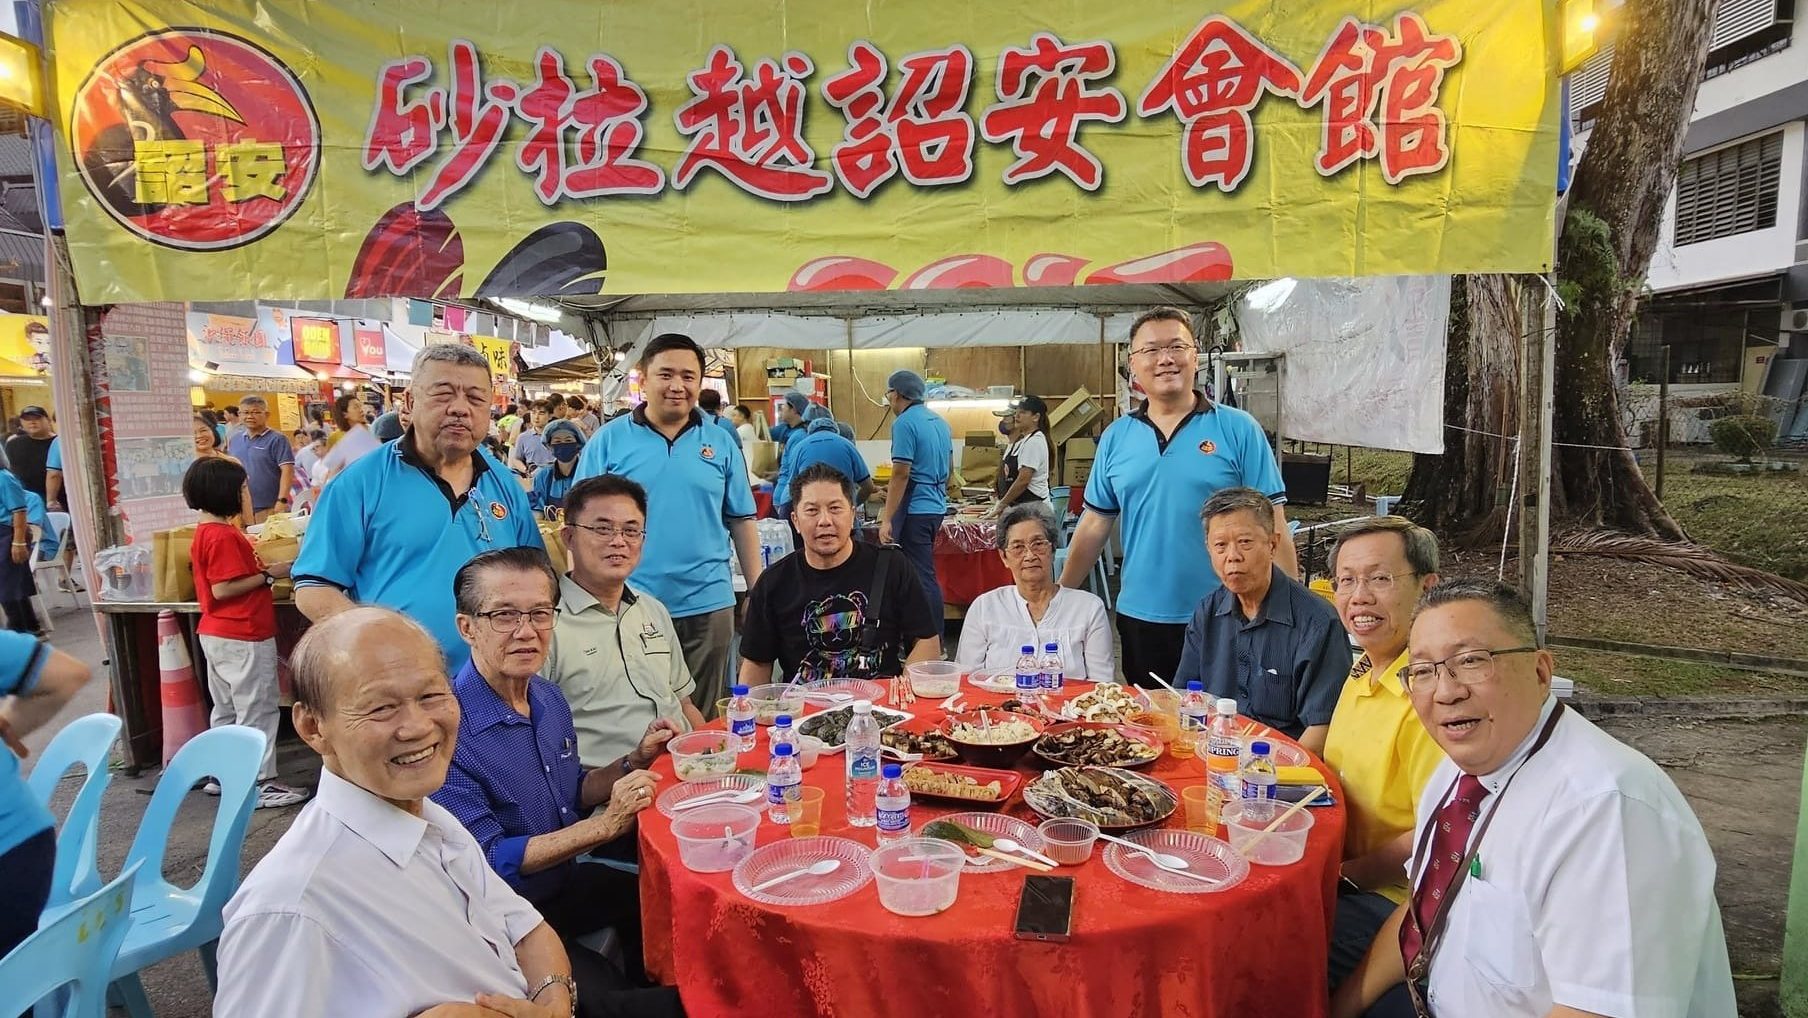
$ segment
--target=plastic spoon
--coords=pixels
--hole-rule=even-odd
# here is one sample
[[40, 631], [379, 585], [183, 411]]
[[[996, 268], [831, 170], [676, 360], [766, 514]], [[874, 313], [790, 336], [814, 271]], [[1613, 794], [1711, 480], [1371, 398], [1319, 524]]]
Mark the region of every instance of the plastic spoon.
[[763, 891], [801, 876], [822, 876], [835, 872], [841, 865], [841, 859], [823, 859], [808, 867], [797, 869], [773, 878], [754, 886], [751, 890], [755, 892]]
[[674, 811], [682, 811], [707, 805], [728, 804], [744, 804], [754, 802], [765, 794], [760, 787], [742, 790], [730, 790], [726, 789], [713, 792], [680, 802], [670, 807]]
[[1169, 691], [1179, 695], [1179, 691], [1152, 671], [1148, 675], [1161, 686]]
[[1037, 860], [1051, 866], [1060, 866], [1056, 861], [1042, 854], [1026, 848], [1012, 839], [1001, 837], [995, 837], [991, 847], [1007, 852], [1018, 853]]
[[1191, 872], [1188, 861], [1178, 856], [1159, 852], [1131, 841], [1100, 832], [1097, 838], [1119, 844], [1143, 854], [1162, 869], [1215, 885], [1222, 881]]

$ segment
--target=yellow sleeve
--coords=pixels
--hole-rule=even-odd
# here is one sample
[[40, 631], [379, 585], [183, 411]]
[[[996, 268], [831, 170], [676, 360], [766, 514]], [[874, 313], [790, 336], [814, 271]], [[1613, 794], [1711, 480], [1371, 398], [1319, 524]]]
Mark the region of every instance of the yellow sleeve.
[[1412, 791], [1412, 799], [1415, 809], [1433, 772], [1445, 758], [1444, 753], [1416, 715], [1412, 714], [1405, 719], [1396, 741], [1400, 757], [1401, 779]]

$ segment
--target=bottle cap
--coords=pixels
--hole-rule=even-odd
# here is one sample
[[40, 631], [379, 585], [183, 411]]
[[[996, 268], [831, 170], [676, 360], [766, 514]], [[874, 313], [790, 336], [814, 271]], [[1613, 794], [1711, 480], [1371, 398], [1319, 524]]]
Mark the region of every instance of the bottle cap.
[[1057, 651], [1058, 647], [1058, 643], [1052, 641], [1045, 644], [1045, 652], [1053, 653]]
[[902, 768], [900, 764], [890, 763], [883, 766], [882, 771], [883, 777], [887, 779], [896, 779], [901, 777]]
[[1203, 683], [1199, 680], [1192, 680], [1187, 683], [1187, 688], [1189, 692], [1198, 692], [1203, 691]]
[[793, 752], [793, 746], [788, 743], [779, 743], [774, 746], [772, 751], [774, 756], [783, 757], [791, 756]]
[[1033, 654], [1035, 650], [1034, 645], [1022, 645], [1020, 653], [1025, 654]]
[[855, 714], [870, 714], [872, 707], [872, 703], [870, 700], [860, 699], [853, 702], [853, 710]]
[[1220, 714], [1235, 715], [1237, 712], [1237, 703], [1235, 699], [1226, 697], [1218, 699], [1216, 703], [1217, 709]]
[[1253, 756], [1268, 756], [1272, 750], [1269, 742], [1262, 740], [1257, 740], [1250, 743], [1250, 750]]
[[746, 696], [748, 693], [748, 687], [744, 685], [735, 685], [731, 687], [731, 694], [734, 696]]
[[792, 723], [792, 718], [788, 715], [778, 715], [774, 721], [775, 726], [782, 726], [789, 727]]

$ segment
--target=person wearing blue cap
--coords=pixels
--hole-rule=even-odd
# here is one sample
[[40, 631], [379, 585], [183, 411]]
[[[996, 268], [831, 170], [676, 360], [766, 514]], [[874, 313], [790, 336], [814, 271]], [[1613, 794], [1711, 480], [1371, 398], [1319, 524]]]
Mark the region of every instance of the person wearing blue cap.
[[897, 543], [918, 574], [938, 628], [943, 618], [943, 599], [934, 569], [933, 545], [947, 509], [945, 490], [953, 470], [952, 433], [946, 421], [923, 406], [926, 384], [918, 373], [900, 368], [887, 379], [886, 399], [895, 417], [892, 429], [892, 472], [879, 530], [880, 543]]
[[856, 510], [869, 499], [874, 489], [870, 470], [853, 443], [841, 435], [837, 423], [826, 408], [813, 403], [805, 413], [804, 435], [791, 450], [781, 467], [780, 475], [774, 486], [774, 515], [781, 519], [790, 519], [789, 493], [791, 481], [811, 465], [825, 463], [833, 466], [857, 486]]
[[778, 421], [772, 430], [772, 439], [779, 444], [779, 464], [782, 469], [794, 443], [801, 440], [807, 432], [805, 415], [812, 404], [802, 392], [790, 391], [785, 394], [778, 407]]
[[565, 496], [576, 480], [576, 468], [585, 440], [582, 430], [574, 420], [566, 419], [554, 421], [547, 425], [542, 436], [547, 449], [552, 454], [553, 462], [541, 467], [534, 473], [529, 498], [531, 508], [542, 513], [562, 507]]

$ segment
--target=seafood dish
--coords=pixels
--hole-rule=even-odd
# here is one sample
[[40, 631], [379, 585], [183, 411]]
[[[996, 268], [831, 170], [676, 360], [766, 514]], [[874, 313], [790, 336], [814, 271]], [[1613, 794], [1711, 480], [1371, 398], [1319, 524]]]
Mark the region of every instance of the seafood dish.
[[883, 745], [902, 752], [921, 755], [925, 761], [941, 761], [955, 759], [958, 755], [956, 747], [937, 731], [919, 732], [906, 731], [900, 728], [887, 728], [882, 733], [881, 740]]
[[1047, 817], [1072, 817], [1090, 820], [1103, 829], [1124, 829], [1158, 823], [1174, 813], [1178, 804], [1178, 795], [1164, 783], [1127, 770], [1107, 767], [1064, 767], [1047, 772], [1023, 789], [1024, 801], [1038, 813]]
[[[846, 730], [853, 716], [853, 706], [848, 706], [811, 715], [796, 726], [797, 734], [817, 738], [827, 747], [838, 748], [844, 745]], [[871, 714], [882, 729], [898, 724], [911, 718], [910, 714], [888, 710], [876, 706], [871, 709]]]
[[1071, 724], [1053, 726], [1032, 746], [1032, 751], [1045, 760], [1061, 765], [1136, 766], [1148, 764], [1160, 757], [1163, 751], [1162, 746], [1133, 731], [1128, 732], [1114, 725]]
[[1138, 700], [1126, 687], [1112, 683], [1099, 683], [1091, 690], [1071, 699], [1062, 712], [1067, 716], [1081, 721], [1123, 721], [1133, 712], [1144, 710], [1146, 705]]

